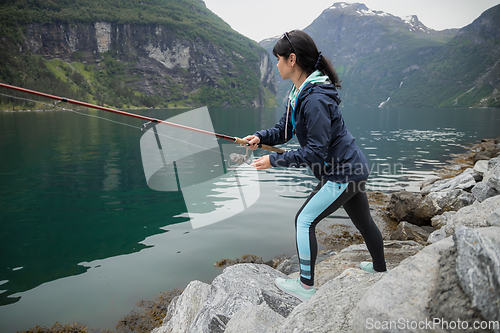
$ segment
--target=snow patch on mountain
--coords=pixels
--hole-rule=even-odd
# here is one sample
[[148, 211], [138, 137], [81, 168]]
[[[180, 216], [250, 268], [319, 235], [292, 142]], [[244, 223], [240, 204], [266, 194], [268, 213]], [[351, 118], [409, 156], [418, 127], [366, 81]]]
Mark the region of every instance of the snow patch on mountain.
[[416, 15], [410, 15], [401, 17], [390, 14], [382, 11], [378, 11], [367, 8], [364, 4], [360, 3], [353, 3], [337, 2], [327, 9], [330, 10], [348, 10], [352, 13], [355, 13], [361, 16], [367, 16], [390, 17], [394, 17], [399, 19], [403, 21], [408, 27], [409, 31], [416, 32], [430, 33], [434, 30], [428, 28], [420, 21]]
[[411, 15], [407, 16], [400, 17], [406, 24], [410, 26], [409, 30], [412, 31], [418, 31], [418, 30], [423, 32], [430, 33], [432, 29], [427, 28], [426, 26], [419, 21], [417, 16], [415, 15]]
[[390, 15], [384, 12], [378, 11], [374, 11], [370, 9], [364, 10], [366, 9], [358, 9], [357, 12], [359, 14], [362, 16], [378, 16], [385, 17]]
[[380, 11], [376, 11], [368, 8], [363, 4], [359, 3], [355, 3], [351, 4], [343, 2], [339, 2], [334, 4], [330, 7], [327, 9], [343, 9], [350, 8], [355, 10], [359, 15], [364, 16], [379, 16], [383, 17], [390, 16], [390, 14]]

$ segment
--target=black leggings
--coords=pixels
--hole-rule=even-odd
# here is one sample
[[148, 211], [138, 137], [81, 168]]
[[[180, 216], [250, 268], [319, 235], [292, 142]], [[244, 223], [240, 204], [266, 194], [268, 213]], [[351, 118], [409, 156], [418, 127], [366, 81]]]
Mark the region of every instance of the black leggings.
[[383, 239], [379, 229], [374, 222], [370, 214], [369, 205], [365, 189], [366, 180], [356, 182], [352, 182], [345, 184], [334, 183], [330, 181], [321, 181], [309, 196], [298, 212], [295, 219], [297, 250], [300, 266], [300, 278], [303, 283], [310, 286], [314, 285], [314, 268], [317, 255], [317, 243], [315, 231], [316, 225], [323, 219], [343, 206], [355, 226], [360, 232], [364, 239], [373, 261], [373, 266], [376, 271], [386, 271], [386, 266], [384, 256]]

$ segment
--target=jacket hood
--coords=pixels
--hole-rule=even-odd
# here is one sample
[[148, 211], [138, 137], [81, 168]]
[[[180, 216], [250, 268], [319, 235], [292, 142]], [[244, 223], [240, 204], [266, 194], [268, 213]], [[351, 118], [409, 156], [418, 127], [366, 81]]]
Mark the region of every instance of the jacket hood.
[[320, 94], [324, 96], [332, 99], [336, 101], [339, 106], [341, 102], [337, 89], [334, 84], [329, 83], [321, 84], [308, 83], [302, 90], [299, 96], [298, 100], [297, 105], [300, 105], [303, 101], [309, 97], [314, 94]]

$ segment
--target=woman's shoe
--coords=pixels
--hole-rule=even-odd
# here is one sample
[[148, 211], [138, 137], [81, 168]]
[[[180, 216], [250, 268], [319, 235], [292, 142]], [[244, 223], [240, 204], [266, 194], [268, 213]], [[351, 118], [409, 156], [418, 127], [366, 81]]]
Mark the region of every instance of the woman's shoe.
[[301, 284], [300, 278], [294, 279], [290, 279], [276, 278], [275, 283], [278, 288], [284, 292], [295, 297], [296, 297], [302, 301], [305, 301], [311, 297], [317, 290], [313, 287], [309, 289], [305, 289]]
[[371, 262], [361, 262], [360, 265], [361, 269], [362, 269], [367, 272], [372, 273], [387, 273], [388, 271], [388, 270], [381, 272], [375, 271], [373, 267], [373, 263]]

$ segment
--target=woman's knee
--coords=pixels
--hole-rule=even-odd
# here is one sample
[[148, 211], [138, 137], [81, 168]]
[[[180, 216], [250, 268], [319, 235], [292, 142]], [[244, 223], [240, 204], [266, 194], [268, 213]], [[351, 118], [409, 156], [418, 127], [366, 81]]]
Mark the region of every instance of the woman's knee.
[[300, 213], [296, 215], [295, 221], [296, 229], [299, 230], [299, 229], [304, 230], [309, 230], [310, 226], [311, 226], [313, 221], [307, 216], [307, 214]]

